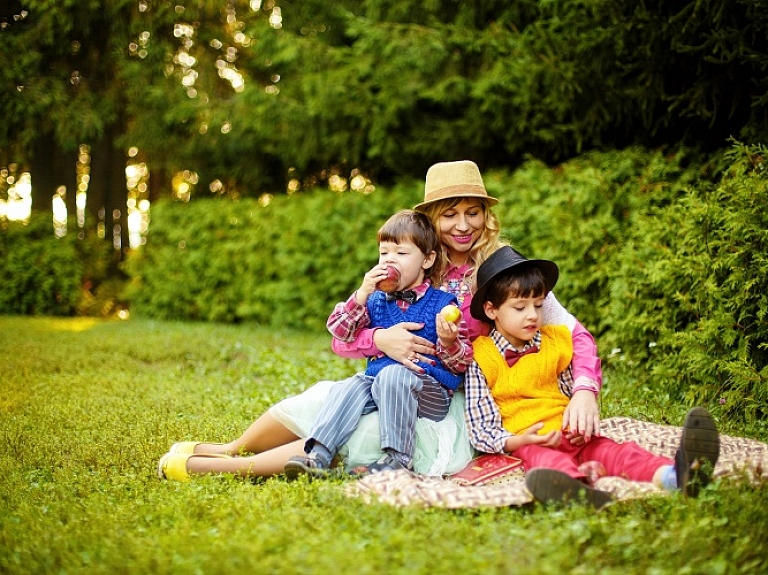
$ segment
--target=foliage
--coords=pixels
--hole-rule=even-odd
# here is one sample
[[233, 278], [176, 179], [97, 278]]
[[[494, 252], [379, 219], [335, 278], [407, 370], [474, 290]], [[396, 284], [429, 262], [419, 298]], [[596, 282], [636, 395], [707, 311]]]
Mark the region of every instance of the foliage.
[[614, 0], [529, 2], [361, 1], [249, 2], [245, 0], [184, 2], [128, 0], [54, 3], [49, 0], [25, 0], [25, 16], [0, 18], [0, 51], [8, 65], [0, 69], [0, 114], [7, 119], [0, 131], [0, 160], [23, 162], [46, 137], [67, 151], [84, 142], [99, 152], [117, 145], [121, 151], [135, 145], [152, 173], [151, 195], [169, 195], [173, 174], [187, 169], [199, 173], [198, 196], [206, 196], [212, 182], [223, 194], [257, 197], [266, 191], [284, 190], [293, 178], [309, 188], [335, 173], [347, 174], [356, 169], [383, 185], [405, 176], [420, 178], [434, 161], [472, 158], [484, 169], [515, 169], [528, 153], [550, 165], [589, 151], [631, 147], [683, 146], [711, 151], [727, 147], [727, 137], [762, 142], [767, 134], [768, 19], [763, 0], [733, 0], [627, 3]]
[[[91, 319], [0, 318], [0, 332], [13, 334], [0, 361], [3, 383], [0, 412], [0, 572], [17, 574], [58, 572], [181, 573], [191, 572], [318, 573], [340, 571], [422, 574], [447, 573], [694, 573], [766, 572], [766, 487], [720, 481], [691, 500], [676, 496], [630, 501], [595, 512], [580, 505], [556, 510], [543, 507], [460, 510], [400, 508], [345, 496], [345, 482], [288, 482], [279, 477], [253, 484], [224, 477], [203, 478], [184, 484], [156, 480], [157, 460], [177, 440], [225, 441], [240, 434], [266, 407], [322, 378], [344, 378], [356, 368], [329, 352], [326, 336], [251, 326], [131, 320], [120, 322]], [[730, 433], [768, 440], [766, 425], [746, 429], [720, 417], [718, 423]], [[636, 404], [632, 387], [616, 383], [604, 401], [604, 410], [614, 412], [613, 396]], [[663, 403], [646, 408], [650, 421], [660, 421], [678, 406]], [[440, 549], [419, 542], [440, 540]]]
[[[61, 238], [54, 237], [50, 218], [35, 213], [28, 224], [17, 222], [4, 222], [0, 234], [0, 314], [59, 315], [108, 315], [114, 312], [123, 287], [118, 277], [107, 281], [108, 270], [112, 256], [110, 247], [93, 233], [82, 230], [79, 235], [71, 231], [76, 226], [70, 225], [70, 233]], [[105, 294], [108, 287], [111, 293]]]
[[726, 155], [727, 168], [715, 184], [700, 180], [686, 185], [678, 201], [648, 210], [645, 217], [637, 221], [620, 252], [617, 267], [611, 281], [611, 317], [616, 334], [615, 339], [631, 360], [648, 365], [638, 375], [640, 382], [653, 381], [686, 402], [720, 401], [728, 413], [738, 413], [750, 419], [761, 419], [768, 415], [768, 324], [766, 316], [768, 312], [768, 218], [764, 207], [768, 201], [768, 179], [765, 165], [766, 147], [736, 144]]
[[[285, 27], [273, 36], [263, 27], [253, 29], [260, 48], [273, 56], [267, 59], [281, 78], [270, 95], [251, 82], [240, 97], [252, 105], [233, 108], [234, 125], [243, 126], [245, 138], [238, 143], [252, 151], [249, 157], [264, 155], [264, 142], [287, 136], [277, 155], [305, 177], [328, 166], [355, 166], [379, 178], [402, 174], [418, 177], [435, 161], [468, 157], [488, 168], [515, 168], [527, 152], [551, 164], [591, 149], [622, 148], [631, 143], [648, 146], [686, 144], [711, 150], [725, 147], [727, 137], [745, 132], [758, 139], [765, 133], [764, 114], [756, 113], [765, 87], [762, 82], [768, 57], [762, 47], [766, 18], [752, 15], [758, 3], [721, 2], [711, 10], [701, 11], [694, 2], [683, 5], [648, 4], [638, 7], [607, 1], [595, 4], [570, 2], [458, 4], [401, 2], [384, 8], [379, 2], [364, 2], [359, 9], [316, 6], [311, 26], [285, 10]], [[264, 134], [251, 142], [250, 133]], [[283, 103], [265, 106], [268, 99]], [[301, 65], [301, 72], [288, 72]]]
[[632, 237], [639, 222], [653, 216], [653, 208], [675, 202], [684, 195], [684, 186], [691, 182], [706, 181], [708, 176], [696, 154], [685, 149], [675, 153], [637, 148], [589, 153], [550, 169], [540, 161], [531, 158], [507, 179], [490, 179], [487, 186], [504, 199], [496, 209], [508, 240], [524, 254], [551, 259], [559, 263], [562, 275], [555, 292], [592, 332], [608, 345], [616, 317], [606, 313], [612, 300], [611, 286], [620, 265], [617, 258], [628, 237]]
[[561, 264], [561, 279], [555, 291], [559, 299], [597, 336], [602, 358], [635, 379], [638, 386], [647, 386], [686, 404], [702, 402], [749, 420], [763, 418], [768, 411], [766, 376], [766, 262], [766, 221], [763, 207], [767, 198], [763, 147], [737, 144], [725, 155], [706, 162], [685, 149], [673, 154], [632, 149], [620, 152], [590, 153], [550, 170], [540, 162], [530, 160], [507, 181], [489, 181], [489, 186], [506, 199], [497, 210], [511, 243], [527, 254], [550, 258]]
[[346, 299], [359, 284], [363, 274], [378, 261], [376, 232], [393, 211], [393, 206], [416, 204], [420, 196], [417, 186], [404, 184], [389, 190], [380, 190], [368, 195], [353, 192], [335, 193], [319, 190], [297, 195], [273, 197], [266, 205], [251, 199], [233, 201], [215, 200], [193, 202], [189, 205], [171, 202], [157, 203], [152, 210], [152, 224], [146, 245], [131, 255], [125, 268], [134, 280], [127, 294], [134, 312], [146, 316], [175, 319], [223, 321], [254, 321], [265, 325], [322, 328], [334, 302]]
[[[556, 297], [596, 336], [603, 361], [624, 367], [640, 386], [648, 385], [681, 402], [713, 404], [737, 417], [758, 418], [768, 411], [766, 392], [765, 263], [767, 223], [762, 208], [766, 195], [762, 147], [737, 144], [727, 155], [707, 161], [691, 150], [670, 153], [633, 148], [621, 151], [587, 154], [551, 169], [531, 158], [515, 173], [489, 172], [484, 177], [490, 193], [503, 200], [495, 209], [507, 239], [525, 255], [554, 259], [562, 269]], [[335, 302], [346, 299], [375, 260], [375, 229], [399, 206], [414, 205], [420, 198], [421, 182], [378, 190], [369, 196], [354, 193], [334, 194], [321, 190], [273, 198], [266, 207], [250, 200], [159, 204], [154, 210], [148, 245], [131, 255], [127, 269], [134, 280], [129, 296], [134, 312], [150, 317], [223, 321], [255, 321], [264, 325], [321, 328]]]

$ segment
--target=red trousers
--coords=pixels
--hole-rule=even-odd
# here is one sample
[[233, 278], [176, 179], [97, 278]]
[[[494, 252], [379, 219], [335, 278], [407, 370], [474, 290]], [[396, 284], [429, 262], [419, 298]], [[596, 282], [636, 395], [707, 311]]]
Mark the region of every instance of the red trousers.
[[527, 445], [517, 450], [512, 454], [521, 459], [527, 472], [538, 467], [559, 470], [574, 478], [582, 479], [586, 476], [578, 470], [579, 464], [589, 461], [599, 461], [604, 465], [608, 476], [617, 476], [634, 481], [651, 482], [654, 474], [659, 467], [674, 464], [671, 459], [655, 455], [645, 450], [633, 442], [619, 443], [605, 437], [594, 437], [582, 446], [574, 446], [564, 438], [559, 448], [551, 448], [534, 445]]

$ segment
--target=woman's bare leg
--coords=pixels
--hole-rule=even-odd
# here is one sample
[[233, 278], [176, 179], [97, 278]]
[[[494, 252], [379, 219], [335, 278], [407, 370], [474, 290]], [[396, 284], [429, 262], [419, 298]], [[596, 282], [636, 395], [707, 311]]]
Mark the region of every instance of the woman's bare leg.
[[235, 457], [230, 459], [212, 458], [201, 456], [191, 456], [187, 462], [187, 470], [189, 474], [225, 473], [234, 474], [241, 477], [269, 477], [282, 473], [287, 462], [292, 457], [298, 455], [304, 455], [304, 440], [296, 439], [290, 442], [248, 457]]
[[[225, 444], [201, 443], [195, 447], [195, 453], [225, 454], [236, 455], [244, 453], [253, 453], [260, 454], [296, 442], [300, 438], [268, 413], [265, 413], [253, 422], [239, 438]], [[303, 448], [299, 451], [291, 455], [304, 454]]]

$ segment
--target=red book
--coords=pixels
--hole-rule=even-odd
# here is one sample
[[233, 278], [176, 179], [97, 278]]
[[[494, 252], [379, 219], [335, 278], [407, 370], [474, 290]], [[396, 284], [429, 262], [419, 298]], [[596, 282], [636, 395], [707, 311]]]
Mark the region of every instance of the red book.
[[521, 459], [507, 454], [484, 454], [471, 461], [466, 467], [449, 478], [463, 485], [483, 485], [493, 483], [499, 483], [524, 474], [524, 470]]

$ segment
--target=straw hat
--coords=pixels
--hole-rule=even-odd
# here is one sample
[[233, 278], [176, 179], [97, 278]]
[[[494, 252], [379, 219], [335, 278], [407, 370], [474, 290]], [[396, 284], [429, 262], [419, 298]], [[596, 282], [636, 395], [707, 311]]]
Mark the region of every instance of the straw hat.
[[473, 295], [470, 305], [470, 313], [476, 319], [487, 322], [492, 323], [485, 313], [484, 306], [486, 299], [486, 295], [492, 281], [498, 276], [515, 268], [519, 271], [526, 267], [539, 267], [545, 279], [547, 291], [551, 291], [557, 282], [559, 275], [559, 268], [554, 262], [547, 260], [529, 260], [509, 246], [503, 246], [497, 250], [479, 267], [477, 277], [477, 292]]
[[416, 205], [413, 209], [418, 210], [433, 202], [449, 198], [468, 197], [484, 198], [490, 207], [497, 204], [499, 200], [488, 195], [478, 167], [474, 162], [466, 160], [450, 162], [443, 162], [435, 164], [429, 168], [426, 177], [424, 201]]

